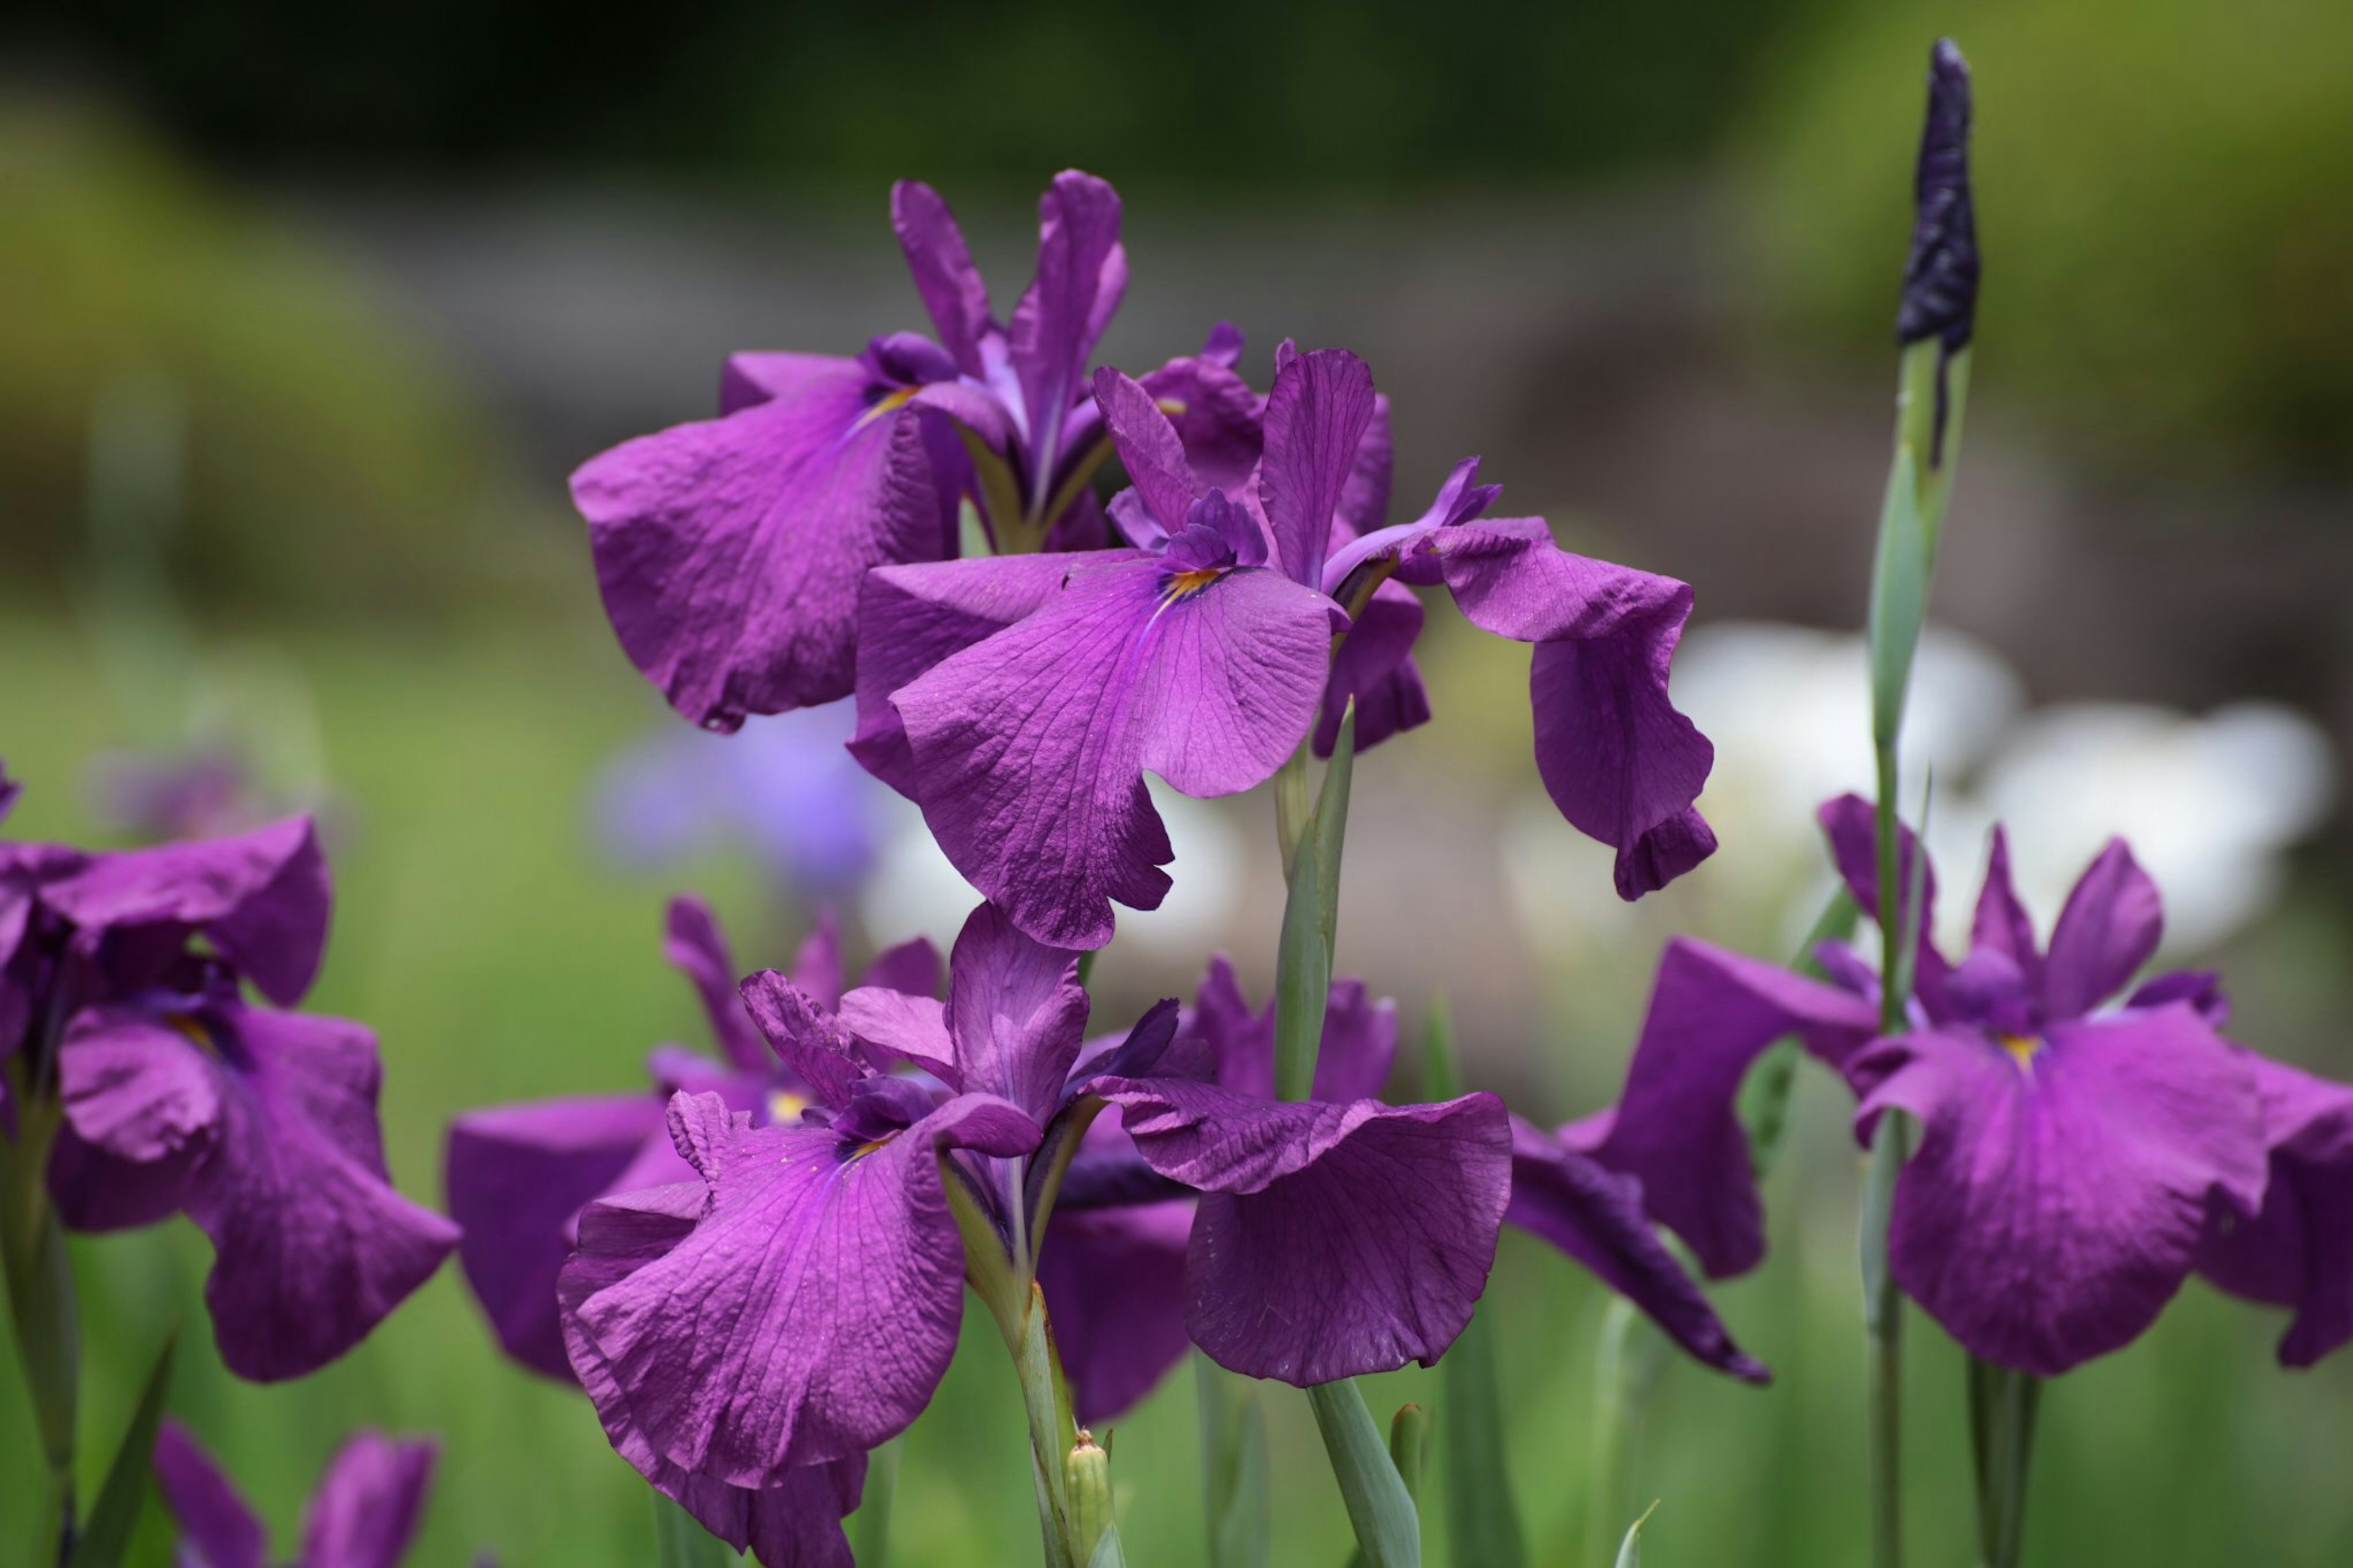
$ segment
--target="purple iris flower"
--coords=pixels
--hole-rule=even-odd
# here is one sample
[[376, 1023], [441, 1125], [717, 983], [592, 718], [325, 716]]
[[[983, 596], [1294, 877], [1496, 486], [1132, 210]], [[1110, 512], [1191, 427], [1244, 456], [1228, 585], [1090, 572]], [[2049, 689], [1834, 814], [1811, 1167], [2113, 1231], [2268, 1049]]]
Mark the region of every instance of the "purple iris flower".
[[[387, 1177], [376, 1113], [380, 1072], [374, 1034], [355, 1022], [286, 1011], [310, 989], [323, 951], [331, 900], [327, 868], [310, 820], [299, 817], [233, 837], [96, 854], [54, 845], [0, 843], [0, 1058], [29, 1053], [28, 1083], [54, 1086], [64, 1113], [48, 1171], [52, 1196], [69, 1227], [97, 1231], [147, 1225], [184, 1211], [212, 1239], [216, 1257], [206, 1292], [221, 1355], [232, 1372], [260, 1382], [302, 1375], [343, 1354], [435, 1270], [458, 1240], [453, 1225], [400, 1196]], [[249, 1004], [245, 981], [277, 1007]]]
[[[364, 1430], [349, 1438], [331, 1461], [305, 1510], [301, 1549], [288, 1568], [396, 1568], [406, 1552], [422, 1518], [438, 1447], [431, 1440], [399, 1440]], [[194, 1436], [176, 1421], [167, 1418], [158, 1431], [152, 1465], [157, 1488], [180, 1532], [175, 1561], [179, 1568], [269, 1568], [267, 1527]]]
[[[665, 1110], [675, 1093], [711, 1093], [760, 1124], [795, 1121], [811, 1101], [809, 1087], [767, 1051], [737, 994], [735, 964], [726, 935], [701, 900], [680, 896], [668, 905], [663, 955], [690, 980], [703, 1008], [718, 1058], [677, 1046], [658, 1047], [647, 1063], [653, 1087], [634, 1094], [565, 1099], [472, 1110], [452, 1121], [444, 1178], [449, 1210], [465, 1232], [458, 1251], [461, 1266], [503, 1349], [528, 1367], [565, 1382], [574, 1379], [556, 1311], [556, 1276], [575, 1246], [580, 1211], [599, 1197], [691, 1180], [695, 1171], [674, 1152]], [[802, 946], [793, 967], [794, 983], [814, 1006], [830, 1013], [844, 991], [839, 927], [826, 915]], [[919, 939], [881, 955], [865, 977], [875, 991], [928, 998], [938, 990], [941, 963], [931, 944]]]
[[[1541, 520], [1479, 521], [1497, 492], [1464, 464], [1418, 522], [1356, 536], [1344, 507], [1361, 516], [1386, 493], [1386, 452], [1369, 371], [1346, 352], [1284, 353], [1259, 421], [1261, 443], [1243, 484], [1213, 483], [1244, 454], [1232, 441], [1211, 444], [1219, 468], [1198, 467], [1161, 397], [1111, 369], [1096, 374], [1096, 402], [1133, 483], [1109, 508], [1128, 549], [882, 568], [869, 575], [860, 622], [858, 757], [917, 803], [948, 859], [1034, 937], [1070, 947], [1098, 948], [1112, 938], [1113, 902], [1150, 910], [1166, 895], [1171, 847], [1143, 783], [1145, 769], [1198, 797], [1240, 793], [1269, 779], [1314, 731], [1329, 742], [1346, 698], [1356, 696], [1374, 740], [1428, 716], [1409, 654], [1421, 621], [1418, 601], [1388, 582], [1446, 584], [1474, 625], [1538, 645], [1532, 679], [1539, 772], [1572, 825], [1618, 847], [1618, 890], [1630, 900], [1686, 871], [1715, 847], [1692, 803], [1705, 780], [1713, 748], [1667, 700], [1667, 670], [1692, 599], [1685, 585], [1562, 552]], [[1198, 379], [1223, 369], [1204, 358], [1187, 372]]]
[[1041, 198], [1038, 273], [1006, 324], [994, 319], [986, 288], [947, 206], [929, 186], [903, 181], [892, 192], [892, 222], [938, 341], [902, 331], [873, 339], [859, 357], [740, 353], [726, 363], [719, 417], [629, 441], [588, 461], [573, 476], [573, 498], [588, 524], [604, 604], [626, 653], [681, 714], [712, 730], [733, 731], [746, 716], [829, 701], [850, 694], [859, 583], [871, 565], [949, 559], [958, 552], [958, 498], [969, 495], [999, 549], [1036, 544], [1058, 525], [1075, 542], [1100, 537], [1101, 518], [1082, 483], [1101, 438], [1085, 380], [1086, 363], [1126, 288], [1118, 196], [1107, 183], [1073, 170], [1058, 175]]
[[[1899, 1284], [1978, 1358], [2048, 1377], [2125, 1345], [2148, 1327], [2195, 1267], [2232, 1291], [2298, 1308], [2282, 1359], [2309, 1363], [2353, 1331], [2353, 1258], [2340, 1222], [2353, 1198], [2353, 1093], [2270, 1063], [2221, 1035], [2226, 1006], [2214, 975], [2177, 972], [2126, 989], [2158, 945], [2159, 894], [2121, 840], [2112, 842], [2078, 881], [2043, 947], [2011, 886], [2005, 842], [1997, 829], [1966, 960], [1953, 965], [1932, 945], [1934, 873], [1908, 834], [1900, 857], [1907, 900], [1916, 867], [1923, 916], [1907, 1035], [1877, 1038], [1877, 978], [1843, 945], [1822, 949], [1827, 984], [1689, 941], [1669, 947], [1619, 1106], [1565, 1134], [1605, 1163], [1640, 1178], [1651, 1213], [1683, 1237], [1714, 1275], [1745, 1270], [1763, 1255], [1758, 1204], [1733, 1100], [1747, 1065], [1772, 1041], [1795, 1034], [1857, 1091], [1859, 1139], [1891, 1108], [1918, 1119], [1921, 1146], [1895, 1186], [1890, 1261]], [[1820, 813], [1841, 873], [1866, 913], [1877, 911], [1870, 804], [1849, 795]]]
[[[1320, 1195], [1305, 1182], [1282, 1194], [1288, 1215], [1317, 1216], [1282, 1242], [1293, 1261], [1242, 1295], [1219, 1266], [1235, 1236], [1263, 1228], [1221, 1213], [1216, 1205], [1158, 1175], [1114, 1115], [1095, 1122], [1067, 1179], [1039, 1271], [1081, 1422], [1106, 1422], [1141, 1400], [1194, 1342], [1215, 1344], [1233, 1319], [1302, 1322], [1331, 1334], [1333, 1315], [1374, 1307], [1366, 1331], [1380, 1332], [1399, 1310], [1397, 1302], [1366, 1303], [1333, 1286], [1349, 1273], [1341, 1258], [1406, 1251], [1395, 1271], [1418, 1277], [1421, 1297], [1415, 1304], [1451, 1341], [1483, 1286], [1493, 1232], [1481, 1226], [1474, 1245], [1456, 1253], [1444, 1241], [1462, 1221], [1446, 1187], [1398, 1184], [1377, 1213], [1365, 1208], [1361, 1176], [1336, 1162], [1318, 1173]], [[1704, 1296], [1653, 1231], [1637, 1184], [1514, 1116], [1509, 1121], [1509, 1198], [1503, 1217], [1558, 1247], [1642, 1308], [1696, 1358], [1748, 1381], [1764, 1381], [1766, 1369], [1739, 1351]], [[1176, 1048], [1207, 1063], [1220, 1091], [1261, 1099], [1274, 1091], [1274, 1005], [1252, 1009], [1228, 959], [1213, 958]], [[1312, 1100], [1326, 1106], [1374, 1102], [1393, 1067], [1399, 1032], [1396, 1004], [1345, 976], [1331, 985]], [[1368, 1123], [1365, 1142], [1394, 1170], [1408, 1170], [1424, 1130], [1409, 1122]]]
[[[1157, 1005], [1122, 1042], [1081, 1059], [1088, 1005], [1072, 952], [1040, 945], [986, 903], [968, 921], [952, 955], [947, 1002], [861, 988], [832, 1013], [773, 971], [747, 979], [743, 994], [762, 1035], [817, 1101], [796, 1124], [758, 1125], [714, 1094], [679, 1095], [669, 1111], [673, 1138], [700, 1180], [591, 1204], [560, 1281], [567, 1347], [617, 1449], [656, 1485], [692, 1506], [691, 1485], [761, 1491], [798, 1487], [812, 1500], [809, 1530], [832, 1529], [826, 1475], [904, 1429], [929, 1401], [955, 1345], [966, 1260], [946, 1184], [957, 1184], [1017, 1268], [1032, 1268], [1053, 1157], [1107, 1104], [1116, 1105], [1149, 1171], [1199, 1196], [1202, 1242], [1188, 1261], [1189, 1326], [1209, 1353], [1239, 1370], [1304, 1383], [1388, 1369], [1443, 1352], [1484, 1282], [1508, 1190], [1509, 1130], [1493, 1096], [1399, 1109], [1371, 1102], [1285, 1104], [1181, 1076], [1174, 1003]], [[1395, 1226], [1400, 1202], [1433, 1223]]]

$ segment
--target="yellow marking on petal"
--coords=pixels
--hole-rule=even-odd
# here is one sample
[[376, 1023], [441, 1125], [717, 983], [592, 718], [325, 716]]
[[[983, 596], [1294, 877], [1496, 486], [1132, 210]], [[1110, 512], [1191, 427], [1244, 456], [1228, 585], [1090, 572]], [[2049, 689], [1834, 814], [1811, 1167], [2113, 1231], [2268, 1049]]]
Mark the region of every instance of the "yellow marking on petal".
[[1223, 575], [1223, 568], [1197, 569], [1172, 574], [1167, 580], [1163, 595], [1163, 606], [1179, 602], [1202, 591]]
[[852, 427], [853, 433], [884, 415], [894, 412], [906, 406], [922, 390], [921, 386], [907, 386], [894, 389], [885, 395], [861, 415]]
[[1155, 400], [1155, 405], [1162, 413], [1173, 418], [1185, 416], [1188, 409], [1188, 405], [1185, 399], [1171, 397], [1163, 397]]
[[854, 1161], [861, 1159], [885, 1146], [899, 1135], [897, 1131], [893, 1131], [862, 1144], [851, 1152], [850, 1160]]
[[767, 1095], [766, 1107], [772, 1124], [784, 1124], [797, 1121], [811, 1103], [806, 1097], [781, 1089], [773, 1089]]
[[1996, 1037], [1998, 1043], [2018, 1064], [2021, 1071], [2031, 1074], [2033, 1058], [2041, 1047], [2040, 1039], [2010, 1034], [2000, 1034]]
[[210, 1033], [202, 1023], [190, 1015], [177, 1012], [165, 1015], [165, 1021], [169, 1026], [208, 1055], [216, 1056], [220, 1053]]

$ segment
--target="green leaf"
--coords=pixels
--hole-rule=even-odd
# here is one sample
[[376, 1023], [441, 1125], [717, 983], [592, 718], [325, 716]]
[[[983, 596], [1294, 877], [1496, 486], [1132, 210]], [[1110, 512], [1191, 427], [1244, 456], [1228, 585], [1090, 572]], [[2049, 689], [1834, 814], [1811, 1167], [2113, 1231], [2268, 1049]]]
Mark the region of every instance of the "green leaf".
[[144, 1385], [131, 1423], [115, 1455], [71, 1559], [71, 1568], [119, 1568], [150, 1488], [153, 1449], [168, 1389], [176, 1341], [176, 1328], [167, 1334]]
[[1640, 1568], [1641, 1553], [1640, 1537], [1642, 1528], [1659, 1505], [1655, 1500], [1628, 1529], [1616, 1558], [1617, 1568]]
[[1912, 666], [1925, 619], [1933, 561], [1927, 530], [1918, 504], [1917, 473], [1911, 447], [1899, 445], [1889, 476], [1873, 564], [1868, 616], [1868, 628], [1874, 739], [1889, 746], [1900, 732]]
[[952, 424], [966, 450], [978, 479], [997, 554], [1018, 553], [1036, 549], [1042, 539], [1032, 539], [1024, 516], [1018, 484], [1007, 461], [962, 423]]
[[1415, 1502], [1362, 1395], [1352, 1379], [1308, 1388], [1307, 1394], [1367, 1568], [1419, 1568], [1420, 1558], [1419, 1521]]
[[1201, 1432], [1205, 1511], [1211, 1568], [1266, 1568], [1270, 1555], [1271, 1495], [1264, 1421], [1255, 1384], [1219, 1368], [1205, 1356], [1196, 1356]]
[[661, 1492], [649, 1490], [653, 1500], [657, 1568], [733, 1568], [731, 1560], [734, 1555], [726, 1543], [712, 1534], [681, 1505]]
[[859, 1507], [848, 1521], [858, 1568], [883, 1568], [887, 1561], [892, 1512], [904, 1440], [894, 1437], [870, 1453], [866, 1479]]
[[[1743, 1086], [1737, 1113], [1749, 1140], [1753, 1174], [1760, 1181], [1771, 1171], [1778, 1158], [1786, 1127], [1788, 1108], [1801, 1047], [1794, 1037], [1779, 1041], [1760, 1058]], [[1850, 939], [1861, 914], [1851, 891], [1841, 886], [1799, 945], [1792, 967], [1816, 980], [1824, 977], [1816, 952], [1825, 942]]]
[[1335, 941], [1340, 874], [1353, 771], [1355, 720], [1353, 703], [1344, 717], [1314, 813], [1304, 826], [1290, 868], [1285, 910], [1280, 934], [1276, 989], [1276, 1092], [1281, 1099], [1293, 1101], [1310, 1097], [1328, 997]]

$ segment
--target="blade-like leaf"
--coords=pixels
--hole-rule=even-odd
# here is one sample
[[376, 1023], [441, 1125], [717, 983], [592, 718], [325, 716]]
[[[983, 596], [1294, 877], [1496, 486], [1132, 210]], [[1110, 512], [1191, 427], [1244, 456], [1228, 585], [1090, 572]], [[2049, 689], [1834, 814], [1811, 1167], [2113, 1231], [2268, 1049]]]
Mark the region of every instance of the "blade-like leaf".
[[1205, 1356], [1196, 1356], [1201, 1432], [1205, 1507], [1211, 1568], [1266, 1568], [1270, 1556], [1271, 1496], [1263, 1414], [1254, 1384], [1219, 1369]]
[[1311, 1387], [1307, 1394], [1367, 1568], [1419, 1568], [1420, 1558], [1419, 1513], [1378, 1426], [1353, 1379]]
[[1616, 1558], [1617, 1568], [1640, 1568], [1641, 1555], [1640, 1537], [1643, 1527], [1659, 1504], [1655, 1500], [1628, 1529]]
[[864, 1487], [859, 1508], [849, 1521], [854, 1560], [860, 1568], [883, 1568], [887, 1560], [892, 1512], [900, 1467], [902, 1439], [893, 1438], [870, 1453]]
[[731, 1552], [725, 1542], [711, 1533], [679, 1504], [664, 1494], [652, 1491], [657, 1568], [730, 1568]]
[[131, 1423], [115, 1455], [71, 1559], [71, 1568], [119, 1568], [149, 1490], [153, 1449], [168, 1389], [176, 1341], [176, 1328], [167, 1334], [144, 1385]]
[[1355, 721], [1353, 704], [1344, 717], [1315, 808], [1299, 838], [1290, 869], [1285, 910], [1279, 942], [1276, 990], [1276, 1090], [1280, 1099], [1306, 1100], [1312, 1091], [1335, 946], [1338, 890], [1353, 768]]

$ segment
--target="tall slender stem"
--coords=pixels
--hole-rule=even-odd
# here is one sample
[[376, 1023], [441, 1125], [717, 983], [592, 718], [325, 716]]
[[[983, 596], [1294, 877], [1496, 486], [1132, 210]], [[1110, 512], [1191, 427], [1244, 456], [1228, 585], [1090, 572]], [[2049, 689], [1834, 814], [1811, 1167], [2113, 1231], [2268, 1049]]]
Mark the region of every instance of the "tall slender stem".
[[9, 1099], [19, 1118], [15, 1140], [0, 1135], [0, 1267], [4, 1267], [17, 1351], [41, 1442], [46, 1483], [36, 1563], [67, 1563], [73, 1553], [78, 1516], [74, 1472], [80, 1350], [78, 1303], [63, 1229], [49, 1198], [45, 1173], [63, 1113], [55, 1097], [26, 1066], [47, 1060], [48, 1050], [20, 1051], [9, 1070]]
[[1968, 1370], [1978, 1501], [1980, 1568], [2017, 1568], [2021, 1561], [2027, 1483], [2034, 1424], [2041, 1384], [2033, 1375], [1970, 1357]]

